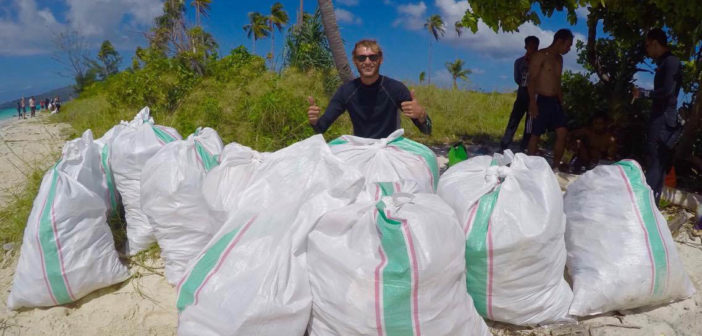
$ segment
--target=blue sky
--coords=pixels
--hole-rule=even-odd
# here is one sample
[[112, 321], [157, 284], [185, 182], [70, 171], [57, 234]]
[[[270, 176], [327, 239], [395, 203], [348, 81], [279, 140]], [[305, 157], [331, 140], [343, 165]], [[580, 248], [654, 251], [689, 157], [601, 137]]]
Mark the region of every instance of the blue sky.
[[[461, 17], [468, 5], [467, 1], [447, 0], [403, 1], [397, 0], [335, 0], [334, 4], [342, 36], [349, 52], [354, 42], [362, 38], [375, 38], [384, 49], [385, 59], [380, 73], [405, 81], [417, 81], [419, 73], [427, 70], [430, 35], [422, 26], [427, 17], [433, 14], [440, 14], [447, 24], [446, 36], [438, 42], [433, 42], [431, 71], [433, 83], [444, 86], [450, 85], [450, 77], [443, 64], [460, 57], [473, 72], [464, 88], [488, 91], [510, 91], [516, 89], [512, 79], [513, 60], [523, 54], [523, 38], [529, 35], [540, 37], [542, 47], [550, 44], [554, 32], [561, 27], [570, 27], [579, 39], [584, 39], [587, 30], [583, 16], [587, 9], [580, 8], [578, 24], [569, 26], [563, 13], [556, 13], [550, 18], [543, 18], [540, 26], [524, 24], [518, 33], [494, 33], [481, 23], [477, 34], [467, 31], [458, 38], [452, 24]], [[162, 0], [0, 0], [0, 64], [3, 79], [0, 83], [0, 102], [34, 94], [73, 83], [73, 79], [65, 75], [66, 69], [52, 58], [54, 51], [52, 36], [57, 32], [75, 28], [84, 35], [94, 55], [102, 40], [109, 39], [123, 56], [123, 67], [129, 64], [137, 45], [146, 46], [143, 34], [162, 10]], [[256, 11], [267, 13], [274, 1], [234, 1], [213, 0], [210, 16], [203, 19], [204, 28], [213, 34], [220, 46], [221, 55], [242, 44], [249, 49], [252, 44], [241, 27], [247, 23], [247, 12]], [[293, 24], [295, 20], [299, 0], [281, 0]], [[576, 62], [575, 47], [565, 58], [565, 69], [583, 71]], [[276, 32], [276, 58], [280, 65], [284, 35]], [[257, 41], [257, 53], [262, 56], [270, 50], [270, 39]], [[304, 0], [305, 11], [311, 12], [316, 9], [317, 1]], [[638, 82], [645, 87], [651, 85], [651, 79], [644, 76]], [[188, 7], [189, 23], [194, 23], [193, 7]]]

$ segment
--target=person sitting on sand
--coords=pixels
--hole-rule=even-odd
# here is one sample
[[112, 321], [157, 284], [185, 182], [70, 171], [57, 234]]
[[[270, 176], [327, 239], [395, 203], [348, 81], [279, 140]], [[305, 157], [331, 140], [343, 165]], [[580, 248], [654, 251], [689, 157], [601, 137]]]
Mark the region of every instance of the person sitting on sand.
[[615, 160], [616, 150], [616, 143], [615, 138], [612, 133], [607, 130], [607, 117], [603, 114], [598, 114], [593, 117], [589, 126], [572, 131], [569, 135], [569, 149], [576, 155], [572, 162], [572, 168], [575, 173], [579, 173], [584, 166], [588, 170], [595, 167], [603, 157], [611, 161]]
[[325, 113], [320, 118], [320, 107], [316, 105], [313, 97], [309, 97], [308, 120], [317, 133], [324, 133], [331, 125], [344, 111], [348, 110], [353, 126], [353, 132], [355, 136], [378, 139], [386, 137], [399, 128], [401, 123], [399, 110], [406, 117], [410, 118], [419, 130], [425, 134], [431, 134], [431, 121], [423, 107], [419, 104], [414, 95], [403, 83], [385, 76], [379, 75], [379, 69], [383, 59], [382, 50], [375, 40], [361, 40], [356, 44], [352, 53], [354, 63], [359, 73], [360, 77], [344, 84], [337, 90], [326, 109]]

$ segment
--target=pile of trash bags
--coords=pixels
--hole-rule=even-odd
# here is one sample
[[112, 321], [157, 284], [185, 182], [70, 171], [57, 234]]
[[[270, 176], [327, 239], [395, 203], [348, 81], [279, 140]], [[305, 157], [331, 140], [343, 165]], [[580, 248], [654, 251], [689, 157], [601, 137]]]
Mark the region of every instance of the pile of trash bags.
[[[575, 317], [665, 303], [689, 297], [695, 292], [680, 262], [668, 226], [653, 202], [639, 166], [633, 160], [596, 168], [571, 185], [564, 197], [552, 171], [543, 158], [510, 153], [473, 157], [452, 166], [440, 177], [436, 155], [425, 146], [404, 137], [401, 129], [382, 139], [367, 139], [346, 135], [327, 143], [319, 134], [274, 152], [262, 153], [237, 143], [224, 144], [215, 130], [203, 127], [183, 140], [175, 129], [155, 124], [148, 108], [142, 109], [131, 122], [121, 122], [96, 141], [90, 131], [65, 145], [61, 160], [46, 173], [26, 227], [21, 254], [8, 304], [11, 309], [67, 304], [97, 289], [124, 281], [130, 275], [121, 257], [133, 255], [157, 242], [165, 263], [165, 277], [177, 290], [178, 335], [414, 335], [490, 335], [485, 319], [526, 326], [573, 322]], [[118, 252], [107, 218], [120, 217], [123, 209], [126, 228], [127, 245]], [[572, 290], [564, 275], [567, 269], [572, 279]]]

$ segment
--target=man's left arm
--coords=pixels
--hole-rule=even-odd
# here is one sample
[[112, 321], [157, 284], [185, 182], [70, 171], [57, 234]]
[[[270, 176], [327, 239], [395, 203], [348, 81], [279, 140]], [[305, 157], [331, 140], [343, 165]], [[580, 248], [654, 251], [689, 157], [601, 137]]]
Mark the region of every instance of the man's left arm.
[[427, 114], [425, 108], [420, 105], [416, 98], [414, 91], [410, 91], [404, 86], [403, 89], [398, 100], [401, 101], [401, 109], [403, 114], [411, 119], [417, 128], [424, 134], [431, 135], [432, 127], [431, 120]]
[[639, 89], [639, 90], [644, 98], [665, 98], [674, 95], [677, 85], [675, 77], [679, 66], [680, 66], [679, 61], [676, 57], [668, 56], [658, 70], [663, 79], [661, 86], [652, 90]]

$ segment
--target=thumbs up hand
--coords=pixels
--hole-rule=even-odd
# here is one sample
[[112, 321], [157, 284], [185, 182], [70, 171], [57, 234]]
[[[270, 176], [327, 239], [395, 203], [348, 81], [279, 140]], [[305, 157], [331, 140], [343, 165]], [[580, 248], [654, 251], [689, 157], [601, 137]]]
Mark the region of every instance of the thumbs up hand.
[[415, 91], [412, 89], [410, 93], [411, 97], [411, 101], [406, 101], [401, 103], [402, 114], [409, 118], [418, 120], [422, 123], [426, 122], [426, 114], [425, 110], [418, 102], [415, 95]]
[[320, 108], [316, 104], [314, 99], [311, 95], [308, 98], [309, 107], [307, 112], [308, 118], [309, 123], [312, 125], [316, 125], [317, 122], [319, 118], [320, 112]]

